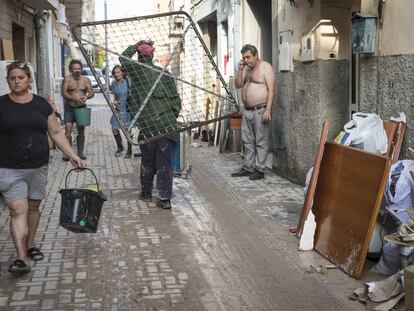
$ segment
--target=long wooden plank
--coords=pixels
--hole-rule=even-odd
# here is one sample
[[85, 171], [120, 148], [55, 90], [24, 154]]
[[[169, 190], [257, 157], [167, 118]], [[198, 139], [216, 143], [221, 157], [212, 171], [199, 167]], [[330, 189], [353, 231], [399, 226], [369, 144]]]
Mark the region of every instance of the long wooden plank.
[[383, 123], [385, 131], [387, 135], [387, 150], [385, 155], [391, 157], [391, 156], [393, 152], [394, 138], [397, 132], [398, 127], [398, 123], [394, 121], [388, 120], [384, 120]]
[[386, 157], [333, 143], [326, 143], [321, 165], [313, 203], [313, 211], [315, 215], [317, 226], [315, 236], [315, 250], [334, 263], [341, 269], [355, 278], [361, 277], [369, 244], [372, 234], [383, 195], [384, 189], [390, 166], [390, 160]]
[[390, 120], [383, 121], [384, 126], [387, 136], [388, 140], [386, 156], [392, 159], [392, 163], [396, 163], [398, 160], [405, 131], [407, 125], [403, 122], [398, 122]]
[[11, 40], [5, 39], [1, 39], [2, 43], [2, 47], [3, 59], [6, 60], [14, 60], [13, 45]]
[[396, 163], [398, 161], [399, 155], [401, 149], [402, 143], [406, 128], [406, 123], [402, 122], [399, 122], [398, 124], [398, 128], [395, 135], [394, 140], [395, 141], [394, 148], [392, 154], [392, 158], [391, 156], [392, 163]]

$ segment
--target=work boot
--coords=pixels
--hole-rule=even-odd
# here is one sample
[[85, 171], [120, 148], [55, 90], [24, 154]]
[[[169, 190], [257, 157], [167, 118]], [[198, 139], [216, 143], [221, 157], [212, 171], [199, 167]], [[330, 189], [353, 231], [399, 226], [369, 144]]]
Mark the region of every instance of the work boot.
[[256, 170], [254, 172], [250, 174], [249, 179], [252, 180], [257, 180], [264, 179], [264, 172], [263, 172]]
[[251, 172], [250, 172], [243, 167], [242, 168], [235, 172], [231, 174], [231, 177], [239, 177], [250, 176]]
[[[72, 145], [72, 136], [70, 135], [71, 136], [66, 136], [67, 139], [71, 147]], [[69, 157], [68, 158], [65, 154], [62, 158], [62, 160], [66, 162], [70, 160]]]
[[142, 155], [143, 154], [139, 151], [135, 153], [134, 152], [134, 157], [141, 157]]
[[132, 145], [129, 141], [127, 144], [127, 151], [124, 157], [125, 159], [130, 158], [131, 158], [132, 154]]
[[83, 135], [78, 135], [77, 138], [77, 152], [80, 159], [85, 160], [86, 158], [83, 153], [85, 140], [85, 136]]
[[139, 195], [139, 199], [145, 202], [151, 202], [152, 200], [152, 193], [148, 191], [144, 191]]
[[161, 199], [157, 202], [157, 206], [164, 209], [170, 209], [172, 208], [170, 199]]
[[[128, 146], [127, 153], [126, 153], [124, 158], [127, 159], [131, 158], [132, 154], [132, 145], [128, 140]], [[133, 134], [132, 136], [131, 134], [131, 141], [134, 137]]]
[[115, 153], [115, 157], [119, 157], [124, 150], [122, 142], [122, 138], [120, 133], [119, 132], [116, 134], [114, 134], [114, 136], [117, 146], [117, 151]]

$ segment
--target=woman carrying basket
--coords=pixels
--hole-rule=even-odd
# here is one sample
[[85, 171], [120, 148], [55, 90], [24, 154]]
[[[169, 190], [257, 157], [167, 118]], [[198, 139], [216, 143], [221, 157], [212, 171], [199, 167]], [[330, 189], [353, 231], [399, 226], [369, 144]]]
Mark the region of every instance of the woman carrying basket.
[[28, 65], [24, 62], [13, 62], [7, 66], [7, 81], [11, 92], [0, 97], [0, 192], [3, 196], [11, 216], [10, 227], [17, 254], [17, 258], [9, 268], [9, 273], [26, 273], [31, 271], [28, 259], [36, 261], [43, 259], [44, 255], [35, 245], [34, 240], [40, 217], [39, 207], [41, 202], [45, 197], [46, 191], [47, 166], [49, 159], [49, 151], [48, 134], [54, 142], [69, 158], [73, 166], [77, 168], [83, 168], [85, 163], [73, 152], [65, 136], [58, 125], [54, 110], [45, 98], [30, 93], [31, 72]]
[[[127, 107], [127, 99], [131, 85], [131, 81], [126, 77], [126, 73], [121, 65], [115, 65], [112, 70], [112, 75], [114, 79], [111, 84], [111, 89], [113, 93], [115, 98], [113, 104], [118, 112], [120, 120], [127, 129], [130, 125], [130, 116]], [[121, 134], [119, 129], [121, 127], [115, 115], [112, 115], [110, 121], [112, 129], [113, 134], [117, 145], [117, 150], [115, 153], [115, 157], [120, 157], [124, 149]], [[127, 151], [124, 158], [131, 158], [132, 154], [132, 144], [129, 142], [127, 142]], [[131, 136], [131, 128], [128, 131]]]

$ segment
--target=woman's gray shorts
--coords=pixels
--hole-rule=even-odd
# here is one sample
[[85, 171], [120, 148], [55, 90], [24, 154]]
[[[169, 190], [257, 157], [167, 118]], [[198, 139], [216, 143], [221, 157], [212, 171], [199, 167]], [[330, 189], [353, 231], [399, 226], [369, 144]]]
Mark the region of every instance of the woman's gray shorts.
[[35, 200], [41, 200], [45, 198], [46, 194], [46, 186], [48, 165], [41, 166], [43, 167], [32, 169], [18, 169], [0, 168], [0, 191], [7, 203], [20, 199], [27, 198]]

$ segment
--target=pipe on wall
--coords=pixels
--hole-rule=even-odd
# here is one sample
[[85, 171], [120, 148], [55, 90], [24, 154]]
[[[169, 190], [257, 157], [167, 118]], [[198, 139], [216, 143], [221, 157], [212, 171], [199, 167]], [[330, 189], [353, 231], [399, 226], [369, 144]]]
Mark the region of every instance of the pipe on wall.
[[46, 38], [45, 27], [46, 21], [44, 20], [44, 16], [43, 11], [38, 11], [35, 17], [35, 25], [36, 39], [37, 37], [36, 44], [36, 66], [37, 70], [36, 75], [38, 94], [43, 96], [45, 92], [46, 78], [47, 77], [46, 60], [47, 55], [46, 48]]
[[240, 59], [239, 55], [241, 48], [241, 34], [240, 36], [241, 31], [240, 27], [241, 27], [240, 13], [241, 9], [241, 0], [234, 0], [234, 7], [233, 5], [234, 13], [234, 26], [233, 24], [234, 30], [233, 29], [234, 35], [234, 53], [233, 58], [234, 62], [233, 64], [234, 68], [234, 72], [237, 73], [238, 69], [238, 63]]

